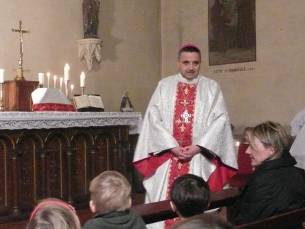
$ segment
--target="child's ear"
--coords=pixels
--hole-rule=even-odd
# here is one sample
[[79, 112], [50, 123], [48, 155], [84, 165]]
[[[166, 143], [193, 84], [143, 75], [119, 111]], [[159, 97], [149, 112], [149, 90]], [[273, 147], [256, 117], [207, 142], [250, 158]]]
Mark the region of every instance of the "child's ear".
[[92, 200], [90, 200], [89, 204], [90, 208], [93, 213], [96, 213], [96, 207]]

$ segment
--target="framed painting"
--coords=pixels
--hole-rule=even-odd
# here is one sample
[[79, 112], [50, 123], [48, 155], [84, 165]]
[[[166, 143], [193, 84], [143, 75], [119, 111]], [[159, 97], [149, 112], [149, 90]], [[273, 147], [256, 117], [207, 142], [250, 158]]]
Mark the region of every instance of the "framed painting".
[[255, 0], [209, 0], [208, 5], [209, 9], [208, 13], [209, 15], [208, 28], [209, 50], [209, 66], [256, 61], [256, 23]]

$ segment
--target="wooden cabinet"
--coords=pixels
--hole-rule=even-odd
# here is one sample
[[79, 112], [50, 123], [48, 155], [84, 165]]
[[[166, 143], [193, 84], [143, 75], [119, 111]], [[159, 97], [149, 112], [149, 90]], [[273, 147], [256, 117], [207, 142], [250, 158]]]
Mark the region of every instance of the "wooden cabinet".
[[31, 94], [38, 86], [38, 82], [36, 81], [16, 80], [13, 80], [11, 81], [5, 81], [4, 84], [4, 105], [5, 111], [31, 111], [32, 109], [32, 105]]

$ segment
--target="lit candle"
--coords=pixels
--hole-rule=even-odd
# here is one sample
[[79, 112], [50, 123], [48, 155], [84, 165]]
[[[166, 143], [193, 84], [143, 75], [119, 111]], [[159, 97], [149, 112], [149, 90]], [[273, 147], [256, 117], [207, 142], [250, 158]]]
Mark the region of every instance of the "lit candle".
[[240, 141], [239, 140], [235, 140], [235, 148], [236, 156], [238, 154], [238, 150], [240, 145]]
[[69, 80], [69, 72], [70, 68], [69, 64], [66, 63], [64, 67], [64, 80], [67, 81]]
[[85, 87], [85, 79], [86, 77], [84, 72], [81, 72], [80, 77], [80, 87]]
[[60, 89], [62, 92], [63, 82], [63, 77], [60, 77], [59, 81], [60, 79]]
[[41, 87], [44, 83], [44, 73], [38, 73], [38, 77], [39, 85], [41, 85]]
[[57, 76], [58, 75], [54, 75], [53, 80], [54, 78], [54, 88], [56, 88]]
[[4, 69], [0, 69], [0, 82], [1, 84], [4, 83]]
[[50, 83], [49, 85], [50, 81], [50, 72], [48, 72], [46, 73], [47, 77], [47, 85], [48, 89], [49, 87]]
[[74, 84], [72, 84], [70, 85], [71, 93], [71, 97], [73, 97]]
[[240, 141], [236, 140], [235, 142], [235, 146], [238, 147], [240, 146]]

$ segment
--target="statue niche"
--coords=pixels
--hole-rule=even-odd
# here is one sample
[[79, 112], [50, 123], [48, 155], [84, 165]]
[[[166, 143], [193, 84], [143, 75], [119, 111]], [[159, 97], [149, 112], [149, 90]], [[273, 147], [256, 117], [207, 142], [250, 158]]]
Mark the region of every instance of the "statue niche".
[[83, 0], [82, 4], [83, 22], [84, 38], [97, 38], [98, 29], [99, 21], [99, 12], [100, 8], [101, 0]]

